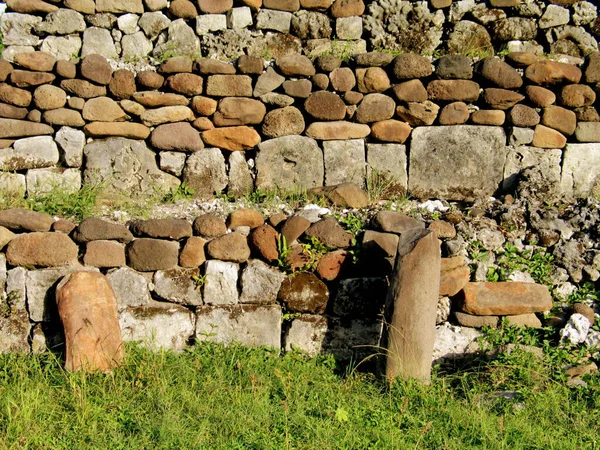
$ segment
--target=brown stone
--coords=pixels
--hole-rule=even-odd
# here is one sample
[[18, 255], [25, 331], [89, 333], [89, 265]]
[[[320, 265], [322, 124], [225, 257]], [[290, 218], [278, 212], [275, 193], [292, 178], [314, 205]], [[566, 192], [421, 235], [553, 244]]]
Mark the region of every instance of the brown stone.
[[275, 263], [279, 257], [278, 246], [278, 235], [276, 230], [271, 226], [267, 224], [264, 224], [251, 231], [249, 238], [249, 243], [252, 250], [256, 255], [269, 263]]
[[146, 87], [152, 89], [158, 89], [163, 86], [164, 82], [164, 77], [156, 72], [150, 70], [146, 70], [138, 73], [136, 77], [137, 81], [141, 86]]
[[324, 72], [330, 72], [341, 66], [342, 62], [341, 58], [334, 55], [322, 55], [316, 58], [316, 62], [317, 66]]
[[471, 121], [476, 124], [481, 125], [489, 125], [500, 126], [504, 124], [505, 120], [505, 112], [501, 110], [480, 110], [474, 111], [471, 115]]
[[80, 111], [82, 111], [84, 106], [85, 106], [85, 100], [78, 97], [69, 97], [67, 100], [67, 104], [69, 108], [74, 109]]
[[33, 96], [33, 100], [36, 107], [42, 110], [49, 110], [63, 107], [66, 104], [67, 98], [66, 92], [58, 87], [50, 85], [42, 85], [35, 89]]
[[276, 59], [276, 64], [283, 75], [290, 76], [303, 76], [310, 77], [316, 74], [315, 69], [310, 59], [305, 56], [296, 54], [282, 56]]
[[356, 55], [356, 61], [357, 65], [362, 66], [371, 67], [379, 67], [386, 66], [392, 62], [394, 58], [392, 54], [385, 52], [380, 52], [375, 51]]
[[442, 270], [440, 280], [440, 289], [439, 296], [454, 296], [470, 281], [470, 271], [469, 266], [463, 265], [446, 271]]
[[203, 89], [203, 78], [197, 75], [189, 73], [180, 73], [169, 76], [166, 83], [169, 88], [178, 93], [188, 96], [192, 96], [201, 94]]
[[453, 239], [456, 235], [456, 230], [453, 224], [443, 220], [435, 220], [430, 223], [428, 228], [435, 232], [438, 238], [442, 238]]
[[398, 212], [392, 211], [379, 211], [374, 217], [372, 221], [373, 225], [375, 228], [385, 232], [389, 232], [399, 234], [406, 232], [415, 228], [421, 229], [425, 227], [425, 224], [419, 220]]
[[31, 102], [32, 98], [32, 94], [25, 90], [13, 87], [7, 84], [3, 83], [0, 86], [0, 101], [16, 106], [21, 107], [27, 107]]
[[595, 314], [593, 308], [583, 303], [577, 303], [573, 304], [572, 309], [573, 314], [580, 314], [587, 318], [590, 323], [590, 326], [594, 325], [595, 321]]
[[124, 350], [117, 312], [117, 302], [115, 294], [109, 281], [105, 276], [97, 272], [85, 272], [81, 271], [66, 275], [56, 288], [56, 299], [60, 318], [63, 325], [65, 338], [65, 368], [69, 371], [108, 371], [119, 366], [124, 357]]
[[263, 0], [263, 7], [266, 8], [276, 10], [292, 12], [298, 11], [300, 8], [300, 4], [299, 0]]
[[253, 127], [241, 126], [237, 127], [229, 127], [217, 128], [202, 132], [202, 138], [206, 145], [232, 151], [241, 151], [248, 150], [257, 146], [261, 141], [260, 136]]
[[360, 68], [356, 69], [356, 79], [357, 77], [358, 90], [363, 93], [372, 93], [383, 92], [390, 87], [390, 80], [385, 70], [380, 67], [371, 67], [366, 69]]
[[7, 0], [6, 5], [13, 11], [19, 13], [49, 13], [57, 11], [58, 7], [49, 3], [45, 2], [41, 0]]
[[348, 17], [355, 16], [360, 16], [364, 13], [365, 7], [363, 0], [335, 0], [332, 5], [330, 10], [333, 17], [338, 18]]
[[244, 74], [253, 74], [260, 75], [264, 70], [264, 61], [262, 58], [254, 57], [246, 55], [243, 55], [238, 58], [237, 62], [237, 66], [239, 71]]
[[144, 238], [140, 238], [135, 240], [128, 246], [127, 253], [129, 265], [132, 269], [143, 272], [171, 269], [177, 265], [179, 257], [179, 245], [177, 242], [159, 239]]
[[95, 14], [96, 10], [95, 0], [65, 0], [64, 3], [66, 8], [72, 9], [76, 11], [80, 12], [84, 14]]
[[326, 246], [332, 248], [347, 248], [350, 244], [353, 235], [344, 230], [334, 218], [325, 218], [313, 224], [305, 233], [307, 236], [316, 238]]
[[299, 80], [286, 80], [282, 85], [284, 91], [286, 95], [297, 98], [307, 98], [310, 94], [312, 90], [312, 84], [310, 80], [304, 79]]
[[514, 64], [520, 66], [528, 66], [538, 61], [539, 60], [538, 56], [533, 53], [529, 52], [512, 52], [506, 55], [506, 59], [510, 61]]
[[12, 238], [16, 235], [6, 228], [2, 226], [0, 226], [0, 250], [4, 249], [4, 248], [12, 239]]
[[373, 93], [365, 96], [359, 105], [356, 111], [356, 121], [360, 123], [367, 123], [376, 122], [389, 119], [394, 115], [395, 107], [395, 103], [393, 99], [383, 94]]
[[28, 112], [27, 108], [21, 108], [10, 105], [5, 104], [0, 102], [0, 117], [15, 119], [22, 119], [26, 117]]
[[491, 328], [496, 329], [498, 326], [500, 318], [497, 316], [481, 316], [473, 315], [458, 311], [453, 312], [458, 323], [458, 324], [465, 327], [476, 328], [490, 327]]
[[532, 145], [539, 148], [562, 148], [566, 145], [567, 139], [559, 132], [551, 128], [549, 128], [543, 125], [537, 125], [535, 129], [534, 134]]
[[192, 236], [192, 227], [185, 219], [151, 219], [149, 220], [143, 220], [135, 222], [131, 227], [131, 231], [137, 236], [177, 240], [179, 240]]
[[37, 86], [50, 83], [55, 80], [55, 75], [50, 73], [29, 71], [19, 70], [13, 70], [10, 75], [11, 82], [18, 87], [28, 87]]
[[0, 119], [0, 139], [4, 138], [21, 137], [44, 135], [54, 134], [54, 130], [51, 126], [44, 124], [35, 124], [26, 120], [6, 119]]
[[124, 243], [128, 243], [133, 239], [133, 235], [131, 233], [125, 226], [108, 222], [98, 218], [91, 217], [83, 220], [74, 232], [73, 237], [74, 240], [79, 243], [84, 243], [99, 240], [115, 240]]
[[505, 89], [517, 89], [521, 87], [524, 82], [518, 72], [509, 65], [497, 57], [489, 57], [482, 60], [479, 67], [479, 73], [486, 79], [490, 81], [499, 87]]
[[85, 80], [77, 79], [69, 79], [65, 80], [61, 80], [60, 87], [66, 91], [77, 96], [85, 99], [103, 96], [107, 95], [106, 94], [106, 86], [98, 86], [91, 83]]
[[266, 108], [264, 104], [257, 100], [246, 98], [227, 97], [219, 101], [218, 105], [218, 109], [214, 115], [213, 120], [214, 125], [218, 127], [229, 126], [234, 126], [256, 124], [260, 124], [264, 119], [266, 112]]
[[316, 191], [323, 194], [331, 203], [340, 207], [355, 208], [363, 208], [369, 206], [369, 200], [367, 194], [361, 187], [354, 183], [344, 183], [333, 186], [329, 186], [321, 188], [316, 188], [310, 191]]
[[72, 79], [76, 77], [77, 71], [77, 67], [73, 62], [65, 60], [58, 60], [56, 63], [55, 70], [58, 75], [63, 78], [68, 79]]
[[[27, 116], [27, 120], [32, 121], [30, 122], [40, 123], [42, 119], [42, 115], [41, 111], [37, 110], [32, 110], [28, 112]], [[75, 115], [70, 117], [74, 117], [73, 121], [79, 122], [79, 117], [78, 119]], [[64, 123], [67, 124], [69, 123]]]
[[334, 140], [361, 139], [367, 137], [370, 133], [370, 127], [365, 124], [359, 124], [343, 121], [334, 121], [332, 122], [314, 122], [306, 129], [306, 136], [319, 140]]
[[153, 91], [145, 91], [141, 92], [138, 92], [133, 95], [133, 99], [137, 102], [146, 107], [153, 107], [151, 108], [169, 106], [185, 106], [189, 104], [189, 100], [185, 96], [177, 94], [157, 92]]
[[264, 118], [262, 128], [263, 135], [267, 137], [274, 138], [289, 135], [299, 135], [305, 130], [305, 123], [304, 118], [300, 110], [292, 106], [275, 109], [269, 112]]
[[329, 86], [329, 77], [325, 74], [321, 73], [317, 73], [312, 77], [312, 81], [314, 85], [319, 89], [317, 90], [326, 90]]
[[224, 235], [227, 231], [227, 227], [224, 219], [213, 213], [207, 213], [197, 217], [193, 223], [193, 229], [195, 233], [207, 238], [215, 238]]
[[252, 209], [243, 208], [230, 213], [227, 219], [226, 224], [229, 229], [234, 230], [238, 227], [242, 226], [242, 227], [246, 226], [252, 229], [256, 228], [264, 224], [264, 219], [261, 214], [257, 211]]
[[591, 106], [586, 107], [578, 108], [574, 109], [576, 116], [578, 122], [600, 122], [600, 116], [595, 108]]
[[442, 125], [451, 125], [462, 124], [466, 122], [469, 118], [470, 113], [467, 105], [463, 102], [454, 102], [445, 106], [441, 111], [439, 115], [439, 123]]
[[428, 99], [428, 95], [427, 91], [420, 80], [416, 79], [397, 84], [393, 86], [393, 90], [398, 100], [405, 102], [424, 102]]
[[226, 12], [233, 7], [233, 0], [197, 0], [200, 11], [206, 14], [221, 14]]
[[427, 101], [422, 103], [412, 102], [408, 102], [406, 106], [402, 105], [397, 106], [396, 113], [402, 120], [413, 126], [432, 125], [437, 117], [440, 107], [431, 101]]
[[241, 3], [246, 6], [250, 7], [252, 10], [257, 11], [261, 8], [262, 4], [262, 0], [241, 0]]
[[252, 97], [252, 80], [250, 76], [246, 75], [212, 75], [207, 78], [206, 94], [210, 96], [225, 97]]
[[535, 127], [540, 121], [540, 117], [535, 109], [521, 104], [517, 104], [509, 111], [508, 116], [512, 124], [518, 127]]
[[205, 246], [207, 242], [204, 238], [193, 236], [187, 239], [179, 257], [179, 265], [187, 268], [198, 267], [204, 263], [206, 259], [205, 252]]
[[47, 123], [53, 125], [67, 126], [74, 127], [81, 127], [85, 125], [85, 122], [82, 117], [80, 112], [73, 110], [65, 108], [59, 108], [44, 112], [43, 116], [43, 120]]
[[520, 101], [524, 100], [524, 96], [516, 92], [503, 89], [493, 88], [489, 88], [484, 90], [484, 101], [493, 108], [497, 109], [506, 110], [510, 108]]
[[20, 53], [15, 55], [14, 62], [27, 69], [35, 71], [47, 72], [52, 71], [56, 62], [56, 58], [48, 53], [40, 51]]
[[473, 81], [467, 80], [434, 80], [428, 84], [427, 89], [428, 96], [431, 100], [454, 101], [475, 102], [479, 97], [479, 85]]
[[397, 253], [399, 238], [396, 234], [380, 232], [371, 230], [366, 230], [363, 235], [361, 246], [361, 250], [364, 254], [364, 258], [371, 265], [381, 264], [379, 260], [383, 258], [393, 261]]
[[96, 98], [93, 98], [86, 101], [82, 112], [83, 118], [88, 121], [95, 121], [108, 122], [123, 121], [127, 119], [128, 117], [118, 104], [110, 98], [106, 97], [100, 97]]
[[356, 78], [353, 71], [347, 67], [342, 68], [338, 68], [332, 71], [329, 76], [330, 81], [332, 86], [335, 91], [345, 92], [353, 89], [356, 84]]
[[150, 129], [142, 124], [130, 122], [94, 122], [84, 125], [84, 132], [91, 137], [98, 137], [117, 136], [135, 139], [146, 139], [150, 134]]
[[247, 261], [250, 256], [250, 250], [246, 237], [240, 233], [232, 232], [216, 238], [210, 241], [207, 246], [207, 253], [212, 258], [224, 261], [238, 262], [239, 263]]
[[365, 96], [361, 93], [353, 91], [349, 91], [345, 93], [343, 97], [345, 102], [349, 105], [357, 105], [364, 97]]
[[375, 123], [371, 125], [371, 135], [373, 138], [383, 142], [391, 142], [404, 143], [413, 129], [407, 123], [391, 119], [393, 120], [386, 120]]
[[289, 310], [293, 312], [304, 312], [308, 313], [321, 314], [325, 311], [329, 297], [329, 291], [326, 285], [313, 274], [308, 272], [303, 272], [296, 275], [287, 277], [282, 284], [278, 294], [278, 300], [284, 302]]
[[574, 108], [592, 105], [596, 100], [596, 93], [592, 89], [592, 88], [586, 85], [568, 85], [563, 87], [559, 97], [561, 104], [567, 107]]
[[198, 118], [192, 122], [192, 126], [196, 129], [200, 131], [205, 131], [210, 130], [214, 128], [214, 125], [211, 120], [205, 117], [202, 117]]
[[547, 60], [543, 60], [532, 64], [528, 66], [525, 72], [525, 77], [536, 84], [553, 84], [566, 82], [575, 83], [579, 83], [582, 73], [580, 69], [574, 65]]
[[344, 267], [349, 262], [349, 255], [347, 251], [343, 250], [336, 250], [323, 255], [320, 259], [317, 265], [316, 272], [321, 279], [328, 281], [332, 281], [338, 279], [342, 274]]
[[166, 106], [159, 108], [145, 110], [140, 116], [142, 123], [147, 126], [156, 126], [165, 123], [169, 123], [185, 121], [193, 121], [195, 117], [192, 110], [186, 106]]
[[187, 0], [172, 0], [168, 9], [176, 17], [186, 19], [195, 19], [198, 14], [195, 5], [191, 1]]
[[38, 212], [22, 209], [13, 208], [0, 211], [0, 226], [5, 227], [16, 232], [29, 232], [27, 231], [42, 232], [49, 231], [54, 220], [50, 215]]
[[271, 215], [268, 219], [268, 223], [273, 227], [277, 227], [287, 219], [287, 215], [283, 213], [279, 212], [281, 213], [275, 213]]
[[33, 232], [26, 234], [21, 234], [13, 238], [8, 244], [6, 251], [6, 259], [9, 264], [17, 266], [25, 266], [46, 267], [63, 266], [71, 264], [77, 261], [78, 251], [77, 245], [66, 235], [62, 233], [44, 232]]
[[556, 100], [556, 95], [551, 91], [542, 87], [538, 86], [527, 86], [525, 89], [526, 94], [530, 101], [535, 105], [541, 107], [547, 107], [553, 104]]
[[285, 221], [282, 226], [280, 232], [285, 239], [288, 244], [290, 244], [297, 240], [311, 225], [311, 222], [304, 218], [300, 216], [292, 216]]
[[113, 73], [109, 85], [109, 90], [113, 96], [119, 99], [127, 99], [131, 97], [136, 91], [135, 77], [132, 72], [126, 69], [119, 69]]
[[402, 80], [407, 79], [424, 78], [430, 76], [433, 72], [431, 61], [426, 57], [414, 54], [405, 53], [396, 57], [393, 62], [393, 71], [396, 78]]
[[536, 314], [530, 313], [532, 314], [510, 315], [505, 317], [510, 325], [526, 327], [531, 328], [541, 328], [542, 325]]
[[198, 114], [204, 116], [209, 116], [215, 113], [218, 103], [216, 100], [207, 97], [197, 96], [192, 99], [191, 108]]
[[541, 123], [546, 126], [554, 129], [568, 135], [572, 135], [575, 131], [577, 123], [576, 115], [573, 111], [557, 106], [549, 106], [551, 107], [544, 108]]
[[203, 142], [198, 131], [193, 128], [188, 122], [179, 122], [160, 125], [152, 131], [150, 143], [155, 148], [162, 150], [169, 150], [189, 152], [193, 152], [204, 148]]
[[440, 9], [450, 7], [452, 4], [452, 0], [430, 0], [431, 2], [431, 6], [436, 9]]
[[123, 245], [114, 241], [104, 240], [90, 241], [86, 246], [86, 249], [83, 261], [85, 265], [101, 268], [105, 268], [125, 266], [126, 264], [125, 249]]
[[106, 85], [110, 83], [113, 71], [105, 57], [97, 54], [91, 54], [84, 58], [80, 65], [81, 76], [97, 84]]
[[344, 119], [346, 112], [346, 107], [342, 99], [338, 95], [331, 92], [323, 91], [317, 91], [319, 92], [312, 93], [305, 102], [304, 107], [307, 113], [319, 120], [339, 120]]
[[193, 61], [187, 56], [176, 56], [169, 59], [162, 63], [157, 72], [168, 74], [175, 73], [191, 73], [193, 66]]
[[4, 82], [9, 77], [10, 73], [14, 70], [12, 64], [6, 60], [0, 59], [0, 82]]
[[56, 232], [61, 232], [67, 234], [69, 234], [78, 227], [78, 226], [71, 221], [67, 219], [59, 219], [53, 223], [51, 229]]
[[485, 282], [468, 283], [459, 294], [458, 301], [461, 311], [475, 315], [516, 315], [547, 311], [552, 308], [552, 299], [547, 287], [543, 285], [533, 283], [511, 282], [499, 282], [493, 283]]

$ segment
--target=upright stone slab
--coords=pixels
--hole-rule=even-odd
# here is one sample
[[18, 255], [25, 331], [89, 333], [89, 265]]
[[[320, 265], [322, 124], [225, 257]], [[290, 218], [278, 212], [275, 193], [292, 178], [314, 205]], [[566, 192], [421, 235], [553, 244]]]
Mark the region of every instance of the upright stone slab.
[[423, 127], [413, 130], [409, 166], [409, 190], [416, 198], [436, 198], [450, 200], [466, 200], [492, 195], [502, 180], [504, 163], [506, 158], [506, 136], [503, 128], [496, 127], [462, 125], [458, 126]]
[[428, 230], [411, 230], [401, 235], [395, 267], [388, 295], [387, 304], [394, 306], [388, 331], [386, 375], [390, 380], [400, 377], [404, 379], [413, 378], [426, 383], [430, 382], [432, 357], [435, 338], [435, 329], [440, 279], [441, 257], [439, 244], [435, 234]]
[[234, 304], [238, 303], [238, 292], [237, 287], [239, 267], [236, 263], [214, 260], [210, 260], [206, 262], [206, 281], [204, 285], [203, 296], [205, 304], [221, 305]]
[[352, 140], [328, 141], [323, 142], [324, 163], [325, 173], [325, 185], [328, 186], [349, 182], [364, 187], [365, 181], [365, 147], [363, 139], [356, 139]]
[[596, 143], [588, 143], [584, 144], [568, 144], [564, 152], [563, 159], [561, 185], [562, 192], [568, 196], [572, 196], [576, 198], [582, 198], [597, 192], [600, 186], [598, 186], [600, 175], [600, 144]]
[[64, 327], [66, 344], [65, 359], [65, 366], [68, 371], [82, 370], [87, 371], [106, 371], [118, 366], [124, 356], [124, 351], [117, 314], [117, 308], [115, 295], [109, 282], [104, 275], [96, 272], [76, 272], [65, 277], [56, 288], [56, 296], [59, 314]]

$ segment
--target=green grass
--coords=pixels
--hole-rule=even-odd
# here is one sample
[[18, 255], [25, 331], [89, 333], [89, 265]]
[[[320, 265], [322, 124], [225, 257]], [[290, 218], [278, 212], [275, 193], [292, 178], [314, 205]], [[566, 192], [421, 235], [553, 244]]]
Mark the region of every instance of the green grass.
[[[340, 369], [331, 357], [309, 358], [295, 352], [280, 356], [268, 350], [202, 345], [180, 355], [168, 352], [155, 354], [129, 346], [125, 365], [110, 375], [67, 374], [52, 354], [21, 356], [0, 356], [0, 449], [181, 449], [472, 449], [582, 449], [600, 448], [600, 399], [597, 380], [585, 389], [571, 389], [539, 373], [542, 363], [517, 352], [497, 364], [475, 364], [456, 372], [444, 374], [437, 368], [431, 387], [398, 382], [391, 386], [370, 374]], [[517, 390], [517, 401], [494, 399], [492, 393], [500, 389]]]

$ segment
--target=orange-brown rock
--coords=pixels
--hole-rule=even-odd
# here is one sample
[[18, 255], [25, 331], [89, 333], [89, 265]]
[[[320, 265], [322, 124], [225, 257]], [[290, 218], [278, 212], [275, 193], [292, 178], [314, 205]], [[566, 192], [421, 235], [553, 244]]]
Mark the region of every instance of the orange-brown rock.
[[440, 279], [440, 289], [439, 296], [454, 296], [462, 289], [463, 289], [470, 279], [470, 268], [466, 265], [462, 265], [448, 270], [442, 270], [445, 268], [442, 268]]
[[539, 148], [563, 148], [566, 144], [567, 140], [565, 136], [560, 133], [560, 132], [542, 125], [537, 125], [535, 129], [534, 134], [532, 145]]
[[233, 7], [233, 0], [198, 0], [198, 4], [200, 11], [206, 14], [221, 14], [226, 12]]
[[194, 111], [198, 114], [204, 116], [209, 116], [215, 113], [218, 103], [216, 100], [208, 97], [198, 96], [193, 97], [191, 106]]
[[169, 74], [174, 73], [191, 73], [193, 68], [193, 62], [191, 58], [187, 56], [177, 56], [170, 58], [161, 64], [158, 70], [161, 73]]
[[199, 267], [206, 261], [205, 250], [206, 240], [200, 237], [192, 236], [187, 239], [179, 256], [179, 265], [183, 267]]
[[373, 123], [371, 126], [371, 136], [375, 139], [385, 142], [395, 142], [402, 143], [406, 141], [412, 130], [412, 128], [407, 123], [397, 120], [391, 119]]
[[591, 87], [584, 85], [579, 85], [576, 84], [564, 86], [560, 94], [560, 101], [563, 106], [574, 108], [592, 105], [596, 100], [596, 94]]
[[66, 91], [79, 97], [87, 99], [106, 95], [106, 86], [101, 86], [95, 85], [85, 80], [77, 79], [67, 79], [60, 82], [60, 87]]
[[124, 356], [124, 350], [117, 313], [117, 307], [116, 296], [108, 279], [100, 273], [94, 272], [76, 272], [65, 277], [56, 288], [56, 298], [59, 314], [65, 333], [65, 368], [69, 371], [108, 371], [120, 364]]
[[78, 247], [68, 236], [62, 233], [44, 232], [33, 232], [16, 236], [9, 242], [6, 252], [6, 258], [8, 263], [15, 266], [25, 266], [44, 267], [63, 266], [76, 262], [78, 254]]
[[423, 102], [428, 99], [428, 95], [427, 91], [420, 80], [416, 79], [394, 85], [393, 90], [398, 100], [405, 102]]
[[36, 51], [32, 52], [17, 53], [14, 58], [14, 62], [23, 67], [30, 70], [46, 72], [52, 71], [56, 62], [56, 58], [48, 53], [40, 51]]
[[90, 54], [83, 59], [80, 65], [80, 72], [83, 77], [95, 83], [103, 85], [108, 85], [111, 80], [113, 71], [112, 68], [104, 56], [96, 54]]
[[343, 121], [333, 121], [331, 122], [314, 122], [306, 129], [306, 136], [319, 140], [334, 140], [357, 139], [364, 138], [370, 134], [370, 127], [365, 124], [360, 124]]
[[85, 125], [85, 122], [80, 113], [81, 112], [66, 108], [59, 108], [43, 112], [43, 117], [44, 121], [49, 124], [54, 125], [66, 126], [75, 127], [81, 127]]
[[297, 240], [311, 225], [311, 222], [305, 218], [300, 216], [292, 216], [286, 220], [281, 227], [280, 231], [281, 235], [285, 238], [287, 244], [290, 244]]
[[202, 138], [206, 145], [232, 151], [241, 151], [248, 150], [257, 146], [261, 141], [260, 135], [256, 131], [254, 128], [246, 126], [239, 126], [237, 127], [228, 127], [216, 128], [202, 132]]
[[525, 98], [524, 96], [516, 92], [508, 90], [496, 88], [489, 88], [484, 90], [484, 101], [493, 108], [496, 109], [506, 110], [510, 108]]
[[219, 100], [218, 109], [214, 115], [213, 120], [214, 125], [219, 127], [226, 126], [234, 126], [256, 124], [260, 124], [264, 119], [266, 112], [265, 104], [255, 99], [243, 98], [229, 97]]
[[151, 108], [169, 106], [184, 106], [188, 105], [189, 101], [185, 96], [177, 94], [152, 91], [143, 91], [141, 92], [137, 92], [133, 95], [133, 99], [137, 102], [146, 107], [153, 107]]
[[43, 232], [49, 231], [54, 221], [51, 215], [30, 210], [15, 208], [10, 208], [0, 211], [0, 225], [16, 232], [32, 231]]
[[294, 276], [290, 276], [285, 279], [282, 284], [278, 295], [278, 299], [286, 304], [290, 311], [313, 313], [318, 314], [322, 314], [325, 310], [329, 297], [329, 291], [326, 285], [313, 274], [308, 272], [303, 272]]
[[14, 70], [10, 76], [11, 81], [15, 86], [20, 87], [28, 87], [37, 86], [50, 83], [56, 78], [53, 74], [44, 72], [40, 72], [19, 70]]
[[435, 220], [430, 223], [428, 228], [435, 232], [438, 238], [447, 238], [452, 239], [457, 236], [456, 230], [453, 224], [448, 222], [444, 220]]
[[202, 94], [203, 88], [203, 78], [197, 75], [189, 73], [180, 73], [169, 76], [166, 83], [169, 88], [178, 93], [188, 96], [192, 96]]
[[510, 282], [498, 282], [494, 283], [486, 282], [468, 283], [459, 294], [458, 301], [461, 311], [475, 315], [515, 315], [546, 311], [552, 309], [552, 299], [548, 288], [543, 285], [532, 283]]
[[544, 108], [541, 123], [546, 126], [554, 129], [568, 135], [572, 135], [575, 131], [577, 124], [576, 114], [572, 111], [558, 106], [549, 106], [551, 107]]
[[9, 8], [13, 11], [19, 13], [49, 13], [57, 11], [58, 7], [56, 6], [41, 0], [8, 0], [6, 3]]
[[142, 86], [152, 89], [157, 89], [163, 86], [164, 82], [164, 77], [156, 72], [150, 70], [146, 70], [138, 73], [136, 78], [138, 83]]
[[51, 85], [42, 85], [35, 89], [33, 96], [34, 103], [36, 107], [42, 110], [49, 110], [63, 107], [67, 101], [67, 96], [64, 90], [58, 87]]
[[311, 94], [305, 102], [304, 107], [307, 113], [316, 119], [321, 120], [330, 120], [332, 121], [344, 119], [346, 114], [346, 107], [342, 99], [337, 94], [326, 91], [319, 91]]
[[551, 90], [538, 86], [534, 86], [530, 85], [525, 88], [526, 95], [533, 104], [540, 107], [547, 107], [553, 104], [556, 100], [556, 96]]
[[276, 230], [270, 225], [264, 224], [251, 231], [249, 238], [249, 242], [252, 252], [268, 263], [273, 263], [278, 259], [279, 255], [277, 244], [278, 242], [278, 235]]
[[471, 115], [471, 121], [476, 124], [483, 125], [492, 125], [499, 126], [504, 124], [505, 120], [505, 112], [501, 110], [480, 110], [474, 111]]
[[126, 69], [119, 69], [112, 74], [111, 80], [109, 84], [109, 89], [113, 96], [119, 99], [127, 99], [131, 97], [136, 91], [135, 77], [132, 72]]
[[442, 108], [438, 117], [439, 123], [442, 125], [453, 125], [462, 124], [466, 122], [469, 118], [470, 113], [467, 105], [463, 102], [454, 102], [449, 104]]
[[427, 89], [429, 100], [455, 101], [474, 102], [479, 98], [479, 85], [473, 81], [467, 80], [434, 80], [428, 84]]
[[568, 82], [571, 83], [579, 83], [582, 73], [580, 69], [574, 65], [546, 60], [534, 63], [528, 66], [525, 72], [525, 77], [536, 84], [552, 84]]
[[226, 224], [229, 229], [234, 230], [238, 227], [243, 226], [247, 226], [251, 228], [251, 229], [256, 228], [264, 224], [264, 219], [261, 214], [257, 211], [252, 209], [243, 208], [237, 210], [230, 213], [227, 219]]
[[348, 17], [355, 16], [360, 16], [364, 13], [365, 7], [363, 0], [335, 0], [331, 7], [331, 13], [333, 17], [338, 18]]
[[30, 104], [32, 99], [32, 95], [29, 91], [22, 89], [16, 88], [8, 84], [2, 83], [0, 86], [0, 101], [16, 106], [21, 107], [26, 107]]
[[386, 90], [390, 87], [390, 80], [385, 70], [380, 67], [370, 67], [365, 69], [361, 68], [356, 69], [356, 79], [357, 77], [358, 90], [363, 93], [382, 92]]
[[87, 135], [94, 137], [119, 136], [134, 139], [146, 139], [150, 133], [150, 129], [142, 124], [131, 122], [93, 122], [85, 125], [84, 130]]
[[126, 265], [125, 249], [124, 245], [114, 241], [106, 240], [95, 240], [87, 243], [83, 261], [85, 265], [103, 268], [118, 267]]
[[343, 250], [336, 250], [323, 255], [320, 259], [317, 265], [316, 272], [322, 280], [331, 281], [338, 279], [341, 275], [345, 265], [349, 262], [349, 255], [347, 251]]

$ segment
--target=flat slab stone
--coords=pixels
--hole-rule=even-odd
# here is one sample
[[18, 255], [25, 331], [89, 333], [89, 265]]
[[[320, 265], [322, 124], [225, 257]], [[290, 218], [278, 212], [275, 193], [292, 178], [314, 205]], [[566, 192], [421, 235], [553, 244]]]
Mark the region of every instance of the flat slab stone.
[[0, 225], [16, 232], [23, 231], [49, 231], [54, 221], [51, 215], [28, 210], [13, 208], [0, 211]]
[[416, 198], [434, 198], [450, 200], [465, 200], [488, 196], [494, 193], [503, 177], [503, 169], [506, 156], [506, 135], [502, 127], [464, 126], [447, 126], [420, 128], [413, 130], [409, 164], [409, 190]]
[[583, 198], [593, 193], [597, 187], [600, 180], [600, 144], [596, 143], [588, 143], [584, 144], [568, 144], [565, 149], [563, 156], [562, 166], [561, 189], [564, 194], [579, 198]]
[[33, 233], [22, 234], [15, 237], [9, 242], [6, 252], [7, 261], [11, 264], [17, 266], [38, 266], [42, 267], [63, 266], [76, 262], [78, 254], [78, 247], [66, 234], [49, 232], [31, 232]]
[[334, 121], [330, 122], [314, 122], [306, 129], [306, 135], [309, 137], [320, 140], [334, 140], [357, 139], [361, 139], [366, 137], [370, 134], [371, 130], [369, 126], [365, 124], [361, 124], [343, 121]]
[[469, 314], [486, 316], [493, 315], [516, 315], [547, 311], [552, 308], [552, 298], [546, 286], [534, 283], [512, 282], [477, 282], [468, 283], [458, 295], [458, 303], [462, 311]]
[[280, 305], [235, 305], [231, 306], [205, 306], [197, 308], [196, 337], [201, 342], [205, 341], [226, 344], [238, 343], [250, 347], [264, 346], [279, 349], [281, 345], [281, 333], [282, 311]]
[[49, 125], [22, 120], [0, 118], [0, 138], [23, 137], [45, 135], [50, 135], [54, 133], [53, 128]]

